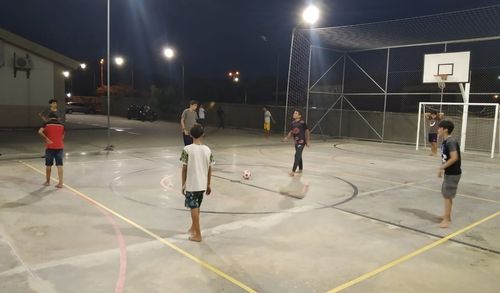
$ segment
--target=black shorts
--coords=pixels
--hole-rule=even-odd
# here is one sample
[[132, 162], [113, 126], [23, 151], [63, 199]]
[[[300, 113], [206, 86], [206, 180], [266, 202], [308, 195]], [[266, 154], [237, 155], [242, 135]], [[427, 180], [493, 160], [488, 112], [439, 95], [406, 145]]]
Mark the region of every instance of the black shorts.
[[189, 145], [193, 143], [193, 139], [190, 135], [186, 135], [183, 131], [183, 136], [184, 144], [185, 146]]
[[205, 191], [200, 191], [192, 192], [186, 191], [185, 196], [185, 207], [192, 209], [196, 208], [200, 208], [202, 203], [203, 197]]
[[45, 156], [45, 165], [48, 166], [52, 166], [54, 163], [54, 159], [55, 161], [56, 166], [62, 166], [63, 164], [63, 149], [46, 149]]
[[437, 133], [429, 133], [428, 136], [428, 141], [432, 143], [436, 143], [437, 141], [438, 136]]

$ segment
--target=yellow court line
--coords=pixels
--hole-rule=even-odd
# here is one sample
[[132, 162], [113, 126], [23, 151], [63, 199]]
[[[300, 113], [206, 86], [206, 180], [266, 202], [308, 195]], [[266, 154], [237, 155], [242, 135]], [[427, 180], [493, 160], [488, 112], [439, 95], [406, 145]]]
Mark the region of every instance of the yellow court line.
[[450, 239], [463, 233], [479, 225], [500, 215], [500, 211], [495, 213], [478, 221], [447, 236], [429, 244], [415, 251], [397, 259], [378, 268], [374, 270], [364, 274], [329, 291], [326, 293], [331, 293], [338, 292], [345, 289], [355, 285], [363, 281], [387, 270], [393, 267], [425, 252], [435, 247], [444, 243]]
[[[253, 289], [232, 277], [223, 272], [210, 264], [195, 256], [166, 240], [161, 237], [124, 216], [102, 204], [81, 192], [70, 186], [66, 184], [64, 184], [65, 187], [73, 192], [79, 196], [101, 208], [112, 214], [145, 233], [181, 254], [202, 266], [203, 267], [236, 285], [244, 290], [248, 292], [256, 293], [257, 291]], [[33, 170], [43, 175], [46, 173], [29, 164], [19, 160], [20, 163]]]

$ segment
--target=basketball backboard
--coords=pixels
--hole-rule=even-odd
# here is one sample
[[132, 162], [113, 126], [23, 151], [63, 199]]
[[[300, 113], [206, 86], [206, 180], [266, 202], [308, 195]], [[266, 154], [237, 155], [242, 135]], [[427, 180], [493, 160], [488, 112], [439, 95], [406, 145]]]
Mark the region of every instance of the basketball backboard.
[[470, 51], [465, 52], [442, 53], [436, 54], [426, 54], [424, 57], [423, 83], [469, 83]]

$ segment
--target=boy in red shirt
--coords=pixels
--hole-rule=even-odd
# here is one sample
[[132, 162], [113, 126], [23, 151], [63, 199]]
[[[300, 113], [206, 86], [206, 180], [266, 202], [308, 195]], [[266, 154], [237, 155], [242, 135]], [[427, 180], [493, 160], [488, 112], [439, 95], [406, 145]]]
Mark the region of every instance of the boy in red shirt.
[[51, 171], [52, 166], [55, 160], [56, 165], [58, 170], [58, 175], [59, 183], [55, 186], [58, 188], [63, 188], [63, 143], [65, 130], [64, 129], [64, 125], [58, 122], [58, 116], [54, 113], [50, 113], [48, 116], [49, 120], [38, 130], [39, 135], [45, 139], [46, 143], [45, 163], [46, 167], [46, 182], [44, 183], [45, 187], [50, 185]]

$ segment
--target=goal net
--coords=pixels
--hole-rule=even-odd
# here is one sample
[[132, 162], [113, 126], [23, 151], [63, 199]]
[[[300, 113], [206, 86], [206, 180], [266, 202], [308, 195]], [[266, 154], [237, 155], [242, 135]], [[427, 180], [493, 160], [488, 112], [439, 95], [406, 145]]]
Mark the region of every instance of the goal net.
[[[492, 159], [495, 154], [495, 150], [500, 150], [500, 129], [498, 124], [499, 104], [493, 103], [450, 103], [428, 102], [420, 102], [419, 107], [416, 144], [417, 151], [421, 146], [429, 148], [428, 136], [429, 130], [432, 124], [428, 117], [429, 113], [437, 112], [438, 116], [442, 115], [444, 120], [448, 120], [453, 122], [455, 126], [452, 134], [460, 144], [462, 152], [466, 150], [473, 151], [485, 152], [489, 153]], [[442, 140], [438, 140], [438, 145], [441, 141]]]

